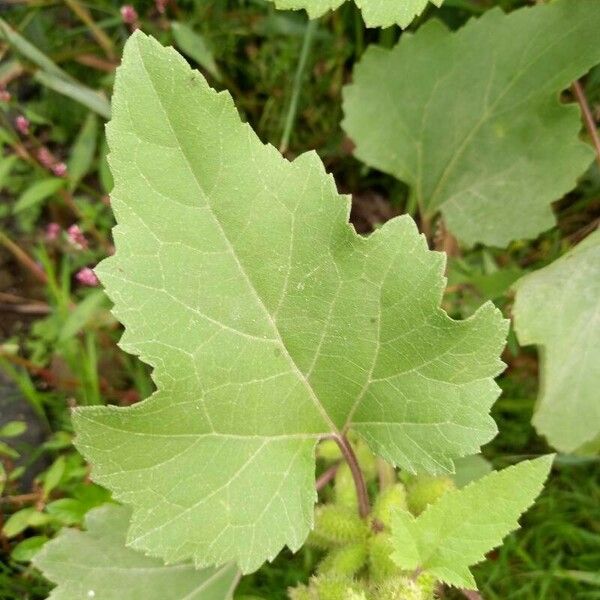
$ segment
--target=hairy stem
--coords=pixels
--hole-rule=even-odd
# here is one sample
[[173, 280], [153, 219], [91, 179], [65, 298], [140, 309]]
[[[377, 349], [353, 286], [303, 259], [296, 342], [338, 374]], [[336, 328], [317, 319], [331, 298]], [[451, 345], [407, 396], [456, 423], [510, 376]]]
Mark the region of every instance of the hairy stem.
[[586, 128], [589, 134], [596, 153], [596, 159], [600, 165], [600, 137], [596, 125], [595, 120], [586, 97], [584, 90], [579, 81], [575, 81], [572, 85], [572, 91], [580, 106]]
[[356, 456], [351, 445], [345, 436], [337, 433], [333, 438], [338, 445], [344, 457], [350, 468], [356, 489], [358, 501], [359, 513], [362, 518], [366, 518], [370, 512], [370, 504], [365, 481]]

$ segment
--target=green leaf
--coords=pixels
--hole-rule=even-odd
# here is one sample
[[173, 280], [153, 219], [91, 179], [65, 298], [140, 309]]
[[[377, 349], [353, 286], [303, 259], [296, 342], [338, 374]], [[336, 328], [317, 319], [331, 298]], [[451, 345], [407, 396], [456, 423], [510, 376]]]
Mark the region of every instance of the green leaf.
[[11, 553], [11, 559], [20, 562], [30, 562], [32, 559], [48, 540], [47, 536], [32, 536], [22, 541], [14, 547]]
[[110, 106], [106, 98], [102, 92], [94, 90], [76, 81], [65, 80], [53, 74], [40, 70], [35, 73], [35, 79], [47, 87], [58, 93], [70, 98], [86, 107], [105, 119], [110, 119]]
[[58, 586], [51, 594], [49, 600], [72, 600], [77, 599], [110, 600], [168, 600], [230, 600], [238, 579], [237, 569], [232, 565], [201, 571], [196, 570], [190, 564], [165, 565], [157, 559], [145, 556], [126, 547], [125, 538], [130, 512], [124, 507], [108, 504], [89, 512], [86, 518], [86, 532], [73, 529], [64, 530], [57, 538], [45, 544], [43, 548], [33, 559], [33, 564]]
[[81, 331], [92, 319], [98, 315], [99, 311], [108, 305], [108, 300], [105, 294], [102, 290], [93, 290], [80, 302], [78, 303], [65, 321], [60, 330], [58, 341], [61, 344], [69, 340]]
[[4, 156], [0, 156], [0, 191], [3, 189], [14, 167], [19, 160], [18, 156], [14, 154]]
[[213, 55], [202, 36], [189, 27], [182, 23], [172, 22], [171, 26], [173, 34], [177, 47], [185, 54], [194, 60], [218, 81], [222, 79]]
[[2, 529], [2, 533], [8, 538], [11, 538], [17, 536], [29, 527], [37, 527], [42, 526], [51, 521], [51, 517], [33, 508], [24, 508], [14, 513], [6, 520]]
[[40, 68], [34, 76], [42, 84], [59, 93], [71, 98], [92, 110], [106, 119], [110, 118], [110, 108], [106, 99], [102, 94], [91, 89], [77, 81], [58, 66], [42, 52], [7, 24], [4, 20], [0, 18], [0, 34], [14, 49]]
[[15, 214], [38, 205], [49, 197], [53, 195], [65, 185], [65, 180], [60, 178], [50, 177], [35, 182], [23, 192], [13, 207], [13, 213]]
[[600, 404], [598, 400], [598, 383], [600, 379], [600, 327], [598, 323], [600, 302], [600, 231], [596, 231], [572, 250], [550, 265], [519, 280], [516, 285], [516, 298], [513, 311], [516, 333], [521, 344], [536, 344], [540, 347], [541, 365], [540, 393], [533, 420], [536, 430], [548, 439], [549, 443], [562, 452], [573, 452], [588, 442], [592, 442], [600, 433]]
[[15, 50], [41, 69], [58, 77], [68, 80], [72, 80], [71, 76], [59, 67], [49, 58], [42, 52], [22, 36], [3, 19], [0, 18], [0, 34]]
[[[408, 26], [412, 21], [426, 9], [430, 2], [436, 6], [441, 6], [444, 0], [398, 0], [383, 2], [375, 0], [355, 0], [356, 4], [360, 8], [365, 22], [368, 27], [387, 27], [397, 24], [404, 28]], [[331, 10], [335, 10], [342, 4], [344, 0], [273, 0], [277, 8], [285, 10], [290, 9], [305, 9], [312, 20]]]
[[503, 368], [499, 358], [507, 327], [499, 311], [488, 303], [467, 321], [452, 321], [439, 306], [444, 286], [444, 255], [430, 251], [409, 216], [391, 220], [369, 238], [359, 237], [348, 224], [349, 198], [341, 197], [314, 151], [289, 162], [241, 122], [229, 94], [216, 92], [175, 52], [138, 32], [130, 38], [117, 76], [112, 119], [108, 129], [115, 186], [112, 201], [118, 224], [114, 231], [116, 254], [95, 269], [126, 328], [121, 347], [153, 366], [158, 391], [149, 399], [130, 408], [92, 407], [75, 411], [76, 444], [93, 466], [93, 478], [135, 509], [128, 540], [131, 546], [174, 562], [192, 557], [200, 567], [235, 560], [246, 573], [255, 569], [286, 545], [295, 550], [302, 545], [313, 522], [315, 446], [321, 437], [353, 429], [384, 459], [411, 471], [452, 472], [454, 458], [474, 453], [497, 431], [488, 411], [499, 390], [491, 379]]
[[392, 517], [392, 541], [394, 548], [392, 558], [402, 569], [427, 571], [446, 584], [458, 587], [475, 588], [476, 583], [468, 567], [483, 560], [487, 552], [498, 546], [507, 534], [517, 528], [519, 516], [530, 507], [541, 490], [551, 467], [553, 456], [549, 455], [530, 461], [524, 461], [501, 471], [491, 473], [459, 490], [448, 491], [416, 518], [406, 511], [398, 510]]
[[25, 432], [27, 428], [27, 424], [22, 421], [11, 421], [0, 427], [0, 437], [6, 437], [10, 438], [17, 437], [21, 435]]
[[95, 154], [98, 135], [98, 119], [94, 113], [89, 113], [86, 118], [73, 145], [68, 163], [68, 172], [70, 187], [73, 191], [82, 178], [87, 174], [91, 167]]
[[66, 465], [65, 456], [59, 456], [47, 470], [43, 476], [43, 496], [45, 500], [52, 490], [58, 486], [62, 479], [65, 472]]
[[479, 479], [488, 474], [493, 470], [492, 465], [481, 455], [479, 454], [460, 458], [454, 461], [455, 467], [455, 472], [453, 478], [455, 485], [459, 488], [464, 487], [470, 483]]
[[560, 0], [515, 11], [508, 16], [495, 8], [452, 34], [438, 21], [430, 21], [414, 35], [404, 35], [392, 51], [371, 45], [353, 72], [353, 83], [344, 89], [344, 128], [356, 145], [355, 154], [363, 162], [407, 182], [423, 214], [430, 218], [441, 210], [449, 229], [467, 244], [479, 242], [503, 247], [513, 239], [532, 238], [556, 223], [549, 204], [570, 190], [594, 158], [591, 149], [579, 139], [581, 120], [577, 104], [565, 105], [558, 101], [559, 93], [600, 61], [600, 4], [595, 0]]

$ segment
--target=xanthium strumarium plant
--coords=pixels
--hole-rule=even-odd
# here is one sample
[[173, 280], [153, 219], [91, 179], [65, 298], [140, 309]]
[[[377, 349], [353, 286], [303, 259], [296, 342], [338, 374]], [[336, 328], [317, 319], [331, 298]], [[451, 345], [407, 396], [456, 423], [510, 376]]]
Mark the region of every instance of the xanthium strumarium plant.
[[[115, 186], [111, 200], [118, 223], [114, 230], [116, 253], [96, 269], [126, 330], [120, 345], [153, 366], [157, 392], [130, 408], [87, 407], [73, 413], [78, 447], [93, 466], [92, 476], [132, 511], [125, 536], [125, 511], [106, 541], [96, 523], [107, 515], [90, 516], [89, 529], [75, 538], [84, 545], [109, 544], [135, 568], [147, 560], [181, 565], [181, 587], [206, 586], [213, 576], [227, 595], [237, 567], [245, 574], [255, 570], [286, 546], [296, 551], [308, 538], [328, 551], [310, 585], [289, 591], [293, 598], [433, 598], [437, 581], [472, 588], [475, 583], [468, 568], [517, 526], [517, 517], [535, 500], [550, 469], [551, 457], [529, 460], [456, 489], [450, 478], [456, 460], [473, 454], [497, 432], [488, 410], [499, 393], [493, 378], [503, 367], [499, 359], [508, 324], [490, 302], [465, 321], [454, 321], [439, 307], [444, 285], [444, 254], [430, 251], [410, 216], [395, 218], [369, 237], [359, 237], [348, 223], [349, 199], [339, 195], [315, 153], [306, 153], [290, 163], [241, 121], [228, 92], [217, 93], [173, 50], [138, 32], [129, 39], [117, 77], [108, 133]], [[315, 448], [334, 442], [346, 463], [337, 469], [335, 501], [318, 509], [315, 526]], [[81, 567], [77, 582], [54, 565], [66, 546], [61, 538], [51, 543], [37, 562], [64, 589], [90, 580], [102, 566]], [[387, 487], [373, 499], [366, 485], [375, 459], [391, 471]], [[209, 571], [193, 575], [184, 562]], [[402, 469], [404, 481], [398, 480], [394, 466]]]

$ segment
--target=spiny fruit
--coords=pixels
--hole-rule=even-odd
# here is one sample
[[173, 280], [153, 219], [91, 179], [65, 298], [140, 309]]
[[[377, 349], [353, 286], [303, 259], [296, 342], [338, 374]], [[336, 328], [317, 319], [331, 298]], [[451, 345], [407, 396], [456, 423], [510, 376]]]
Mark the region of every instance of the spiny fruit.
[[396, 564], [390, 557], [393, 550], [390, 533], [382, 532], [371, 536], [368, 540], [368, 551], [369, 571], [370, 579], [375, 582], [380, 582], [399, 573], [399, 568]]
[[311, 537], [311, 542], [318, 547], [327, 548], [331, 548], [348, 544], [365, 541], [369, 532], [368, 524], [359, 517], [356, 511], [345, 507], [332, 504], [319, 506], [315, 512], [315, 527]]
[[366, 540], [361, 542], [352, 544], [332, 550], [320, 563], [318, 569], [319, 573], [326, 574], [326, 573], [337, 574], [342, 576], [351, 577], [358, 573], [367, 564], [368, 552]]
[[401, 509], [408, 510], [406, 489], [402, 483], [397, 483], [382, 491], [377, 498], [374, 505], [371, 517], [387, 528], [391, 527], [391, 514], [394, 510]]
[[433, 585], [430, 584], [430, 579], [427, 575], [424, 580], [421, 574], [416, 580], [405, 576], [399, 576], [385, 580], [374, 587], [372, 596], [373, 600], [433, 600], [434, 596]]
[[409, 482], [407, 486], [407, 499], [408, 507], [413, 515], [417, 516], [423, 512], [428, 505], [433, 503], [445, 493], [450, 490], [452, 490], [456, 487], [452, 479], [444, 476], [436, 477], [424, 475], [420, 475]]

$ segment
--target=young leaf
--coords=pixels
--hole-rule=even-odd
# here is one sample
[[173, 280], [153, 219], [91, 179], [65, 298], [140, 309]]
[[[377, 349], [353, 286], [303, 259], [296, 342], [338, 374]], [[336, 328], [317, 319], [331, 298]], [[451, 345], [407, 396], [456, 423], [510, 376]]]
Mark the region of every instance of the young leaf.
[[503, 247], [513, 239], [534, 237], [555, 224], [550, 204], [571, 189], [593, 159], [593, 152], [578, 137], [581, 126], [578, 106], [560, 104], [558, 94], [600, 61], [600, 3], [595, 0], [558, 0], [547, 5], [525, 8], [506, 15], [496, 8], [452, 34], [438, 21], [429, 22], [414, 35], [404, 35], [393, 50], [370, 46], [353, 72], [353, 83], [344, 89], [345, 129], [356, 145], [357, 158], [408, 183], [424, 216], [430, 217], [441, 210], [449, 229], [467, 244], [479, 242]]
[[87, 116], [72, 148], [68, 163], [69, 186], [71, 190], [75, 189], [79, 183], [91, 168], [95, 153], [98, 135], [98, 119], [94, 113], [90, 112]]
[[174, 21], [170, 24], [176, 44], [181, 51], [195, 61], [218, 81], [222, 79], [213, 54], [203, 37], [185, 24]]
[[15, 214], [30, 208], [36, 206], [65, 186], [65, 180], [60, 178], [52, 177], [48, 177], [43, 179], [39, 180], [34, 183], [24, 191], [13, 206], [13, 213]]
[[55, 539], [44, 544], [43, 548], [33, 557], [33, 564], [42, 571], [44, 575], [58, 586], [50, 595], [49, 600], [91, 599], [96, 600], [207, 600], [230, 600], [238, 580], [237, 568], [230, 564], [217, 569], [197, 570], [190, 564], [168, 565], [127, 548], [125, 544], [126, 532], [131, 512], [125, 507], [108, 504], [88, 512], [85, 519], [86, 531], [66, 529]]
[[[404, 28], [408, 26], [416, 16], [420, 15], [430, 3], [436, 6], [441, 6], [444, 0], [398, 0], [383, 2], [375, 0], [355, 0], [356, 4], [360, 8], [365, 22], [368, 27], [387, 27], [397, 24]], [[273, 0], [278, 9], [305, 9], [311, 19], [317, 18], [329, 11], [338, 8], [345, 0]]]
[[128, 541], [134, 547], [174, 562], [192, 557], [199, 566], [235, 561], [248, 573], [285, 546], [300, 548], [313, 522], [315, 445], [321, 437], [354, 429], [384, 458], [411, 471], [452, 472], [454, 458], [475, 453], [497, 430], [488, 412], [498, 390], [491, 378], [501, 370], [499, 356], [507, 329], [499, 311], [487, 303], [469, 320], [456, 323], [439, 308], [443, 287], [444, 255], [429, 251], [410, 217], [394, 219], [368, 238], [359, 237], [348, 224], [349, 200], [340, 196], [315, 153], [306, 153], [290, 163], [271, 146], [263, 145], [248, 125], [242, 123], [228, 94], [215, 92], [176, 52], [137, 31], [128, 42], [117, 77], [112, 119], [108, 129], [115, 186], [112, 201], [118, 223], [115, 232], [116, 253], [96, 269], [126, 329], [120, 345], [153, 366], [158, 391], [147, 401], [129, 408], [91, 407], [76, 411], [77, 446], [92, 464], [94, 478], [135, 509]]
[[484, 559], [484, 555], [498, 545], [507, 534], [518, 527], [518, 518], [533, 502], [541, 490], [552, 463], [553, 456], [549, 455], [532, 461], [525, 461], [500, 471], [491, 473], [459, 490], [448, 491], [416, 518], [406, 511], [398, 510], [392, 517], [392, 539], [395, 550], [391, 557], [401, 568], [409, 570], [422, 570], [430, 573], [445, 583], [458, 587], [475, 588], [476, 583], [468, 567]]
[[540, 394], [533, 422], [539, 433], [545, 436], [552, 445], [563, 452], [572, 452], [600, 436], [600, 404], [598, 400], [598, 383], [600, 379], [600, 328], [598, 322], [600, 302], [600, 231], [596, 231], [572, 250], [550, 265], [519, 280], [513, 312], [516, 332], [521, 344], [539, 344], [542, 361]]

